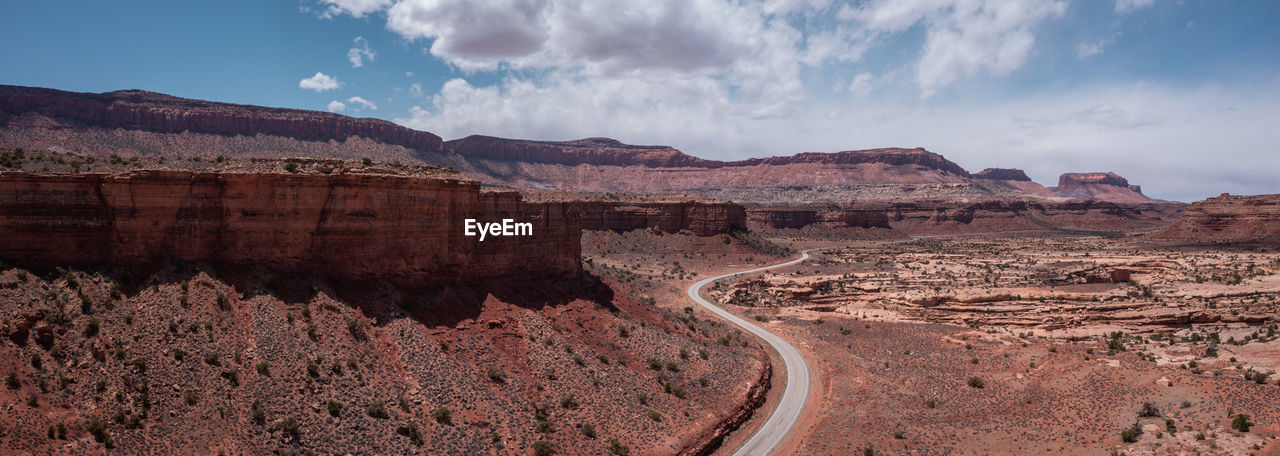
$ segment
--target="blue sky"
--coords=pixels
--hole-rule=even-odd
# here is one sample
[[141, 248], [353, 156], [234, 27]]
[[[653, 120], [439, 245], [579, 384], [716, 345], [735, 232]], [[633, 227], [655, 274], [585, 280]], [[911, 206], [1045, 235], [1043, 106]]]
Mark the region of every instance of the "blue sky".
[[1280, 117], [1280, 9], [1280, 2], [1168, 0], [739, 0], [656, 0], [644, 2], [561, 0], [306, 0], [197, 2], [145, 1], [7, 2], [0, 17], [0, 83], [96, 92], [134, 88], [217, 101], [322, 110], [385, 119], [452, 138], [474, 133], [548, 140], [607, 135], [631, 143], [672, 145], [694, 155], [719, 159], [891, 146], [923, 146], [974, 171], [993, 166], [1025, 168], [1035, 180], [1051, 186], [1060, 172], [1115, 170], [1157, 197], [1191, 201], [1220, 193], [1280, 193], [1280, 135], [1273, 126]]

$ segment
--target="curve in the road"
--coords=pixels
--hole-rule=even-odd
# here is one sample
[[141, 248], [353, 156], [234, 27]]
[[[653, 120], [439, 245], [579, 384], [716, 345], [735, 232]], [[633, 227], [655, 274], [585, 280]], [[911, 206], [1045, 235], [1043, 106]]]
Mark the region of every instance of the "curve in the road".
[[798, 264], [809, 258], [809, 252], [821, 249], [809, 249], [801, 252], [801, 257], [782, 263], [706, 278], [692, 285], [687, 291], [688, 296], [695, 302], [709, 311], [726, 320], [761, 338], [776, 350], [784, 362], [787, 374], [787, 380], [783, 394], [777, 407], [761, 428], [741, 447], [734, 454], [735, 456], [758, 455], [767, 455], [774, 451], [799, 419], [809, 396], [810, 373], [803, 357], [796, 348], [778, 336], [726, 310], [707, 301], [700, 296], [701, 289], [706, 285], [720, 279]]

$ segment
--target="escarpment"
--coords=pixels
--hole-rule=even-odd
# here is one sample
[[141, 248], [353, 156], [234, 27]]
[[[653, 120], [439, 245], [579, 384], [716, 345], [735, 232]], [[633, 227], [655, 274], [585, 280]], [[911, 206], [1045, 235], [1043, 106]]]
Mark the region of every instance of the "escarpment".
[[1257, 242], [1271, 246], [1280, 246], [1280, 195], [1237, 196], [1225, 194], [1193, 203], [1187, 207], [1184, 216], [1162, 232], [1156, 234], [1157, 238], [1182, 240], [1196, 242]]
[[[420, 285], [516, 277], [577, 277], [580, 273], [580, 228], [577, 215], [561, 202], [525, 203], [516, 192], [482, 192], [478, 183], [460, 179], [339, 172], [332, 174], [251, 173], [156, 170], [139, 170], [118, 173], [40, 174], [21, 172], [0, 172], [0, 260], [37, 267], [72, 266], [104, 264], [143, 265], [168, 259], [238, 265], [260, 265], [275, 270], [308, 272], [349, 279], [385, 279], [399, 284]], [[463, 221], [498, 222], [506, 218], [532, 225], [532, 236], [465, 236]]]
[[573, 201], [566, 203], [570, 210], [577, 214], [583, 229], [621, 231], [646, 228], [653, 228], [669, 233], [688, 231], [696, 235], [705, 236], [728, 233], [734, 228], [746, 226], [746, 214], [743, 207], [735, 203], [706, 201], [639, 202]]
[[41, 88], [0, 85], [0, 121], [6, 121], [8, 116], [30, 113], [91, 126], [168, 133], [192, 132], [225, 135], [275, 135], [310, 141], [342, 141], [353, 136], [367, 137], [382, 142], [424, 151], [441, 151], [443, 143], [440, 137], [429, 132], [414, 130], [381, 119], [355, 118], [326, 112], [221, 103], [181, 98], [147, 91], [130, 90], [101, 93], [80, 93]]

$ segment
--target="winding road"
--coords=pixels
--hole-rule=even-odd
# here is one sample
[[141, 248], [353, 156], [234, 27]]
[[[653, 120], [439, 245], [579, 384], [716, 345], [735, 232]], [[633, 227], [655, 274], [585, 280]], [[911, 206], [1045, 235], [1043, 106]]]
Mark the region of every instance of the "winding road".
[[777, 264], [706, 278], [692, 285], [687, 291], [688, 296], [695, 302], [709, 311], [753, 334], [761, 338], [776, 350], [784, 361], [787, 374], [785, 389], [777, 407], [769, 418], [745, 444], [734, 453], [735, 456], [758, 455], [767, 455], [775, 450], [798, 420], [803, 410], [809, 395], [810, 372], [804, 358], [796, 348], [778, 336], [703, 299], [700, 295], [701, 289], [708, 284], [720, 279], [798, 264], [809, 258], [809, 252], [822, 249], [809, 249], [801, 252], [800, 258]]

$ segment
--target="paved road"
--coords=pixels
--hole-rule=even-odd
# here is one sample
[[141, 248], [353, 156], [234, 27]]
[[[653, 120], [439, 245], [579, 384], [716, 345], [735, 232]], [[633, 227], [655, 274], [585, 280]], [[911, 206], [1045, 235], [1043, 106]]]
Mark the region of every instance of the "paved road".
[[801, 258], [773, 265], [706, 278], [694, 284], [687, 290], [687, 294], [693, 301], [724, 319], [763, 339], [779, 353], [785, 364], [787, 379], [783, 394], [778, 406], [764, 424], [734, 455], [738, 456], [770, 454], [775, 450], [798, 420], [807, 401], [809, 394], [810, 373], [803, 357], [795, 347], [776, 335], [707, 301], [700, 296], [700, 291], [705, 285], [723, 278], [793, 265], [807, 260], [811, 251], [821, 249], [811, 249], [801, 252]]

